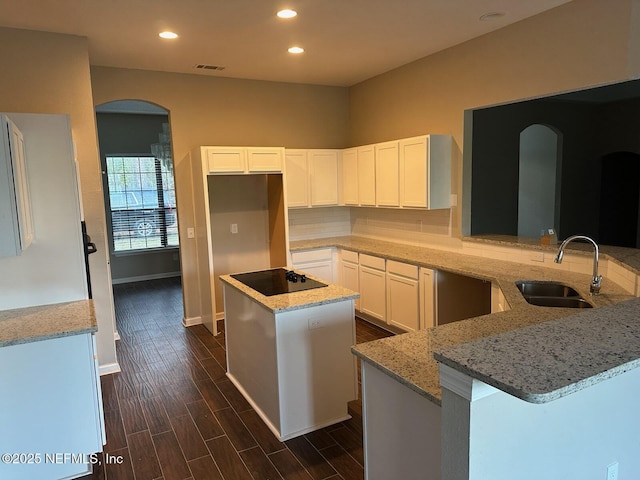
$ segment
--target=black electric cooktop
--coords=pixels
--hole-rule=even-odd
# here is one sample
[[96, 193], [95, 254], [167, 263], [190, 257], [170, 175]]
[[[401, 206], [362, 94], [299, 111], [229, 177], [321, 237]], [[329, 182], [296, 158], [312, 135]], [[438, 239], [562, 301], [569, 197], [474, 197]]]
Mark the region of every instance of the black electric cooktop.
[[324, 287], [328, 285], [309, 278], [302, 274], [298, 274], [284, 268], [273, 269], [246, 273], [234, 274], [230, 276], [247, 286], [266, 296], [270, 296]]

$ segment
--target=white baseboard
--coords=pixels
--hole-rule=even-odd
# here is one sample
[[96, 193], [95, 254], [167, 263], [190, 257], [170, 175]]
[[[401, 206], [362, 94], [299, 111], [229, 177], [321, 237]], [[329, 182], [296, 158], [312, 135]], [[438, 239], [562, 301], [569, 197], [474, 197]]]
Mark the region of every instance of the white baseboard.
[[196, 317], [183, 318], [183, 326], [188, 327], [196, 325], [202, 324], [202, 317], [198, 316]]
[[114, 362], [116, 363], [112, 363], [99, 366], [99, 376], [106, 375], [121, 372], [121, 368], [119, 364], [120, 363]]
[[177, 277], [181, 276], [181, 271], [175, 272], [166, 272], [162, 273], [145, 275], [112, 279], [112, 285], [137, 282], [157, 279]]

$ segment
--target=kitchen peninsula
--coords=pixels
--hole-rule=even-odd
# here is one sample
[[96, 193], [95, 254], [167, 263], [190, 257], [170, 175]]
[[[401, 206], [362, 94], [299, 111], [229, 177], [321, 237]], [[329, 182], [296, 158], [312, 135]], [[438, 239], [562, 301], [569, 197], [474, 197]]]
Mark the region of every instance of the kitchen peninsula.
[[[613, 452], [618, 452], [621, 468], [639, 468], [628, 451], [638, 449], [637, 416], [630, 404], [637, 390], [637, 371], [628, 371], [637, 363], [640, 326], [635, 318], [640, 306], [630, 291], [619, 286], [606, 273], [601, 296], [588, 297], [589, 274], [567, 271], [554, 265], [530, 265], [467, 254], [353, 237], [292, 242], [292, 250], [332, 246], [485, 279], [499, 286], [509, 307], [508, 310], [354, 346], [353, 353], [362, 359], [363, 417], [366, 442], [365, 465], [368, 480], [388, 478], [459, 479], [484, 478], [603, 478], [607, 462], [615, 461]], [[527, 279], [561, 282], [578, 290], [595, 308], [578, 314], [576, 309], [539, 307], [527, 303], [514, 282]], [[548, 391], [539, 398], [551, 402], [536, 406], [514, 396], [513, 384], [526, 395], [546, 378]], [[602, 448], [603, 426], [614, 415], [618, 420], [610, 425], [616, 436], [610, 447]], [[543, 425], [545, 412], [550, 412], [554, 424]], [[523, 373], [519, 366], [537, 374], [538, 381]], [[510, 423], [501, 420], [500, 408], [509, 413]], [[589, 263], [592, 253], [574, 253]], [[522, 247], [538, 256], [540, 246]], [[480, 447], [490, 462], [480, 465], [483, 455], [477, 452]], [[619, 414], [602, 405], [620, 405]], [[538, 425], [526, 424], [526, 418], [538, 418]], [[526, 408], [538, 408], [536, 417]], [[558, 477], [541, 473], [559, 471]], [[489, 407], [498, 400], [498, 411]], [[566, 415], [573, 407], [578, 414]], [[571, 352], [585, 352], [577, 358]], [[433, 353], [445, 366], [440, 367]], [[593, 400], [600, 394], [600, 404]], [[499, 244], [489, 240], [477, 242]]]
[[[283, 441], [350, 418], [347, 412], [347, 403], [357, 397], [356, 362], [349, 349], [355, 342], [354, 300], [358, 297], [357, 293], [331, 283], [325, 284], [310, 276], [304, 279], [284, 269], [274, 269], [264, 271], [220, 276], [224, 291], [227, 375], [245, 397], [275, 435]], [[315, 288], [289, 293], [279, 293], [270, 288], [264, 294], [245, 284], [247, 275], [263, 280], [267, 276], [286, 273], [286, 284], [290, 275], [295, 275], [295, 287], [308, 286], [313, 282]]]

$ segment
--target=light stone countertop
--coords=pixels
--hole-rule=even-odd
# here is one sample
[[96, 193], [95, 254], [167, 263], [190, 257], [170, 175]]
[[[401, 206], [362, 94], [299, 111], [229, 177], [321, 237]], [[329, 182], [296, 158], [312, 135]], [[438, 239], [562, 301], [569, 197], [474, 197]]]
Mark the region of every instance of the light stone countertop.
[[79, 334], [97, 332], [97, 324], [92, 300], [81, 300], [78, 301], [6, 310], [0, 311], [0, 347], [26, 343]]
[[[335, 237], [307, 241], [291, 242], [291, 251], [332, 246], [383, 257], [416, 265], [453, 272], [494, 282], [499, 285], [511, 309], [444, 325], [413, 333], [403, 334], [354, 346], [353, 353], [398, 381], [437, 404], [441, 402], [438, 365], [433, 353], [438, 352], [438, 359], [456, 369], [515, 395], [530, 400], [546, 401], [590, 385], [589, 381], [598, 381], [608, 374], [602, 372], [598, 362], [590, 361], [563, 385], [546, 380], [534, 382], [532, 374], [537, 373], [542, 376], [555, 374], [543, 369], [550, 367], [535, 356], [523, 357], [528, 363], [521, 363], [532, 375], [523, 375], [523, 371], [509, 368], [509, 361], [496, 358], [494, 351], [474, 347], [476, 340], [497, 341], [506, 332], [517, 333], [526, 327], [539, 325], [533, 337], [525, 329], [518, 344], [499, 344], [503, 348], [523, 349], [529, 340], [534, 353], [541, 344], [546, 347], [546, 354], [562, 359], [562, 352], [571, 341], [575, 350], [585, 349], [601, 357], [602, 351], [590, 348], [595, 339], [589, 339], [593, 333], [585, 322], [583, 333], [571, 335], [563, 344], [554, 340], [557, 333], [555, 323], [564, 317], [592, 318], [606, 328], [608, 322], [616, 318], [618, 307], [587, 309], [576, 315], [576, 309], [538, 307], [527, 303], [513, 282], [526, 279], [561, 282], [574, 288], [595, 307], [606, 307], [635, 298], [617, 285], [604, 279], [600, 296], [589, 296], [590, 275], [479, 257], [439, 250], [356, 237]], [[539, 392], [540, 383], [546, 383], [551, 392]], [[619, 367], [614, 360], [607, 371], [615, 373]], [[476, 363], [484, 365], [487, 369], [476, 372], [473, 367]], [[561, 361], [556, 372], [559, 382], [563, 374]], [[629, 309], [640, 308], [640, 304], [631, 300]], [[491, 383], [488, 379], [502, 375], [501, 380]], [[512, 372], [515, 377], [509, 377], [508, 372]]]
[[306, 274], [308, 278], [316, 280], [326, 284], [328, 286], [301, 291], [270, 296], [266, 296], [245, 285], [229, 275], [222, 275], [219, 277], [221, 281], [236, 288], [254, 301], [260, 304], [274, 313], [278, 313], [306, 308], [312, 306], [320, 305], [355, 299], [359, 297], [359, 293], [331, 283], [308, 274]]

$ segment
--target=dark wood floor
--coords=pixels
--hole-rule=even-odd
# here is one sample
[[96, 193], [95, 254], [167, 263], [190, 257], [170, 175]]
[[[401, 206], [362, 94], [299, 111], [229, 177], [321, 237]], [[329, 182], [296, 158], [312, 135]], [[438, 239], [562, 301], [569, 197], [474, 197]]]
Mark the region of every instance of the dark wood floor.
[[[363, 479], [361, 407], [358, 401], [350, 403], [351, 420], [282, 443], [278, 441], [225, 375], [226, 366], [224, 334], [213, 338], [202, 325], [184, 328], [181, 323], [183, 315], [181, 288], [178, 278], [114, 286], [117, 326], [121, 338], [117, 343], [117, 354], [123, 372], [101, 377], [103, 394], [107, 440], [101, 466], [88, 478], [138, 480], [207, 479], [242, 480]], [[374, 340], [391, 334], [357, 319], [357, 343]]]

